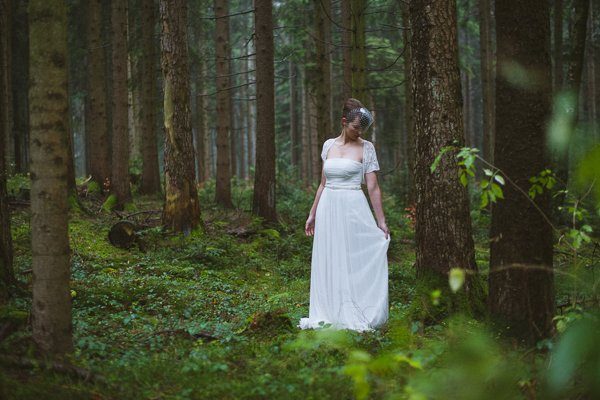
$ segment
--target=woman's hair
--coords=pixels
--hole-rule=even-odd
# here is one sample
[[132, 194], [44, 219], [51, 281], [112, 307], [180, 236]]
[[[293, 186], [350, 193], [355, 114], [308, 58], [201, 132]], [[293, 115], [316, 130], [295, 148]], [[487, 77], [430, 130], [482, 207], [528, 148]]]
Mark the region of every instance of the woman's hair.
[[348, 98], [345, 102], [343, 106], [342, 113], [342, 117], [345, 117], [348, 121], [350, 111], [354, 110], [355, 109], [363, 108], [364, 106], [359, 100], [352, 98]]

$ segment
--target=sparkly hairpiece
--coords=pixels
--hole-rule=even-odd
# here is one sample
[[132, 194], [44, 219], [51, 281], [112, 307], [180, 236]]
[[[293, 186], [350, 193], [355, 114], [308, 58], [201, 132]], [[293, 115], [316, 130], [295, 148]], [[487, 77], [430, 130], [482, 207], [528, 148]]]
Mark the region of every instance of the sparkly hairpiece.
[[359, 122], [362, 130], [367, 131], [369, 127], [370, 127], [374, 120], [372, 115], [366, 108], [363, 107], [359, 108], [353, 109], [348, 112], [347, 121], [350, 122], [354, 121], [359, 116]]

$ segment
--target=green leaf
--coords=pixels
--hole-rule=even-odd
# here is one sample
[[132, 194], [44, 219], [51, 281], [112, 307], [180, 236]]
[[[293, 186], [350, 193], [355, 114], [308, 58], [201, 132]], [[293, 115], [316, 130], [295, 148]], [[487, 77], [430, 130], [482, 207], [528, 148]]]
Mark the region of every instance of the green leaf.
[[493, 172], [489, 169], [484, 169], [484, 172], [486, 176], [490, 176], [490, 178], [493, 174]]
[[460, 174], [460, 182], [465, 188], [468, 184], [468, 180], [467, 176], [464, 172]]
[[497, 198], [504, 199], [503, 194], [503, 192], [500, 186], [494, 183], [492, 183], [491, 186], [492, 191]]
[[490, 182], [487, 180], [483, 179], [480, 184], [480, 186], [483, 190], [484, 189], [488, 187]]
[[481, 209], [485, 208], [488, 204], [489, 202], [488, 195], [488, 191], [484, 191], [481, 195], [481, 200], [480, 207]]
[[504, 185], [505, 185], [505, 181], [503, 177], [500, 175], [495, 175], [494, 177], [494, 181], [495, 179], [499, 184]]

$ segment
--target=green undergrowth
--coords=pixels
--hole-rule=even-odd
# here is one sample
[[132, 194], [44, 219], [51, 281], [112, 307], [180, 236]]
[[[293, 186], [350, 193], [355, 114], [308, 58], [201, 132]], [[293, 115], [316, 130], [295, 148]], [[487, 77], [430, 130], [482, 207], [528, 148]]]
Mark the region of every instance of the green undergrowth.
[[[102, 209], [104, 198], [85, 198], [71, 214], [69, 230], [72, 253], [72, 279], [74, 351], [71, 362], [93, 374], [87, 381], [41, 364], [22, 368], [4, 360], [0, 366], [0, 399], [239, 399], [349, 399], [353, 398], [400, 399], [493, 399], [532, 398], [530, 394], [548, 390], [548, 354], [554, 342], [542, 343], [539, 348], [527, 349], [503, 341], [482, 322], [457, 315], [435, 320], [422, 317], [426, 311], [438, 308], [434, 295], [421, 296], [414, 274], [414, 231], [402, 203], [392, 196], [385, 197], [384, 205], [393, 240], [388, 253], [390, 318], [388, 324], [378, 331], [362, 333], [330, 330], [300, 331], [296, 326], [298, 319], [308, 315], [311, 247], [313, 242], [303, 234], [304, 223], [315, 191], [302, 189], [301, 185], [283, 184], [278, 193], [279, 226], [265, 228], [251, 214], [251, 186], [237, 181], [233, 189], [235, 210], [224, 210], [213, 204], [214, 186], [210, 181], [200, 192], [204, 225], [187, 236], [164, 233], [159, 226], [143, 226], [138, 233], [138, 245], [126, 251], [112, 246], [106, 238], [111, 227], [118, 219], [117, 214]], [[11, 357], [33, 359], [34, 348], [26, 319], [30, 308], [31, 266], [29, 216], [26, 208], [13, 213], [12, 228], [15, 247], [15, 270], [25, 291], [0, 312], [0, 318], [22, 321], [16, 331], [0, 342], [0, 352]], [[135, 197], [133, 209], [161, 211], [160, 197]], [[481, 268], [488, 262], [485, 240], [477, 240], [476, 258]], [[571, 310], [570, 319], [563, 321], [565, 327], [575, 325], [584, 311]], [[560, 296], [574, 289], [570, 282], [559, 281]], [[553, 393], [578, 393], [565, 382]], [[482, 215], [475, 221], [484, 227], [488, 220]]]

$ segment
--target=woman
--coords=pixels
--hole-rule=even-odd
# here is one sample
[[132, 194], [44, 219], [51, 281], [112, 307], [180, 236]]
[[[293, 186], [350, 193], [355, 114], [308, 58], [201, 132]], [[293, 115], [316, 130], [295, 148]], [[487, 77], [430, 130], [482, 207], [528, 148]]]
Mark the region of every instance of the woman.
[[[370, 330], [386, 322], [388, 315], [388, 286], [387, 251], [390, 239], [382, 207], [381, 194], [375, 173], [379, 168], [373, 144], [360, 137], [374, 120], [368, 110], [356, 99], [347, 99], [342, 110], [342, 132], [338, 137], [325, 141], [322, 152], [323, 166], [322, 178], [305, 226], [305, 231], [308, 236], [314, 235], [312, 258], [309, 317], [301, 319], [298, 326], [303, 329], [314, 328], [329, 324], [335, 328], [361, 331]], [[366, 183], [377, 221], [376, 224], [360, 184]]]

